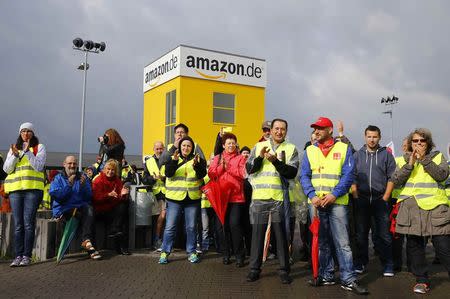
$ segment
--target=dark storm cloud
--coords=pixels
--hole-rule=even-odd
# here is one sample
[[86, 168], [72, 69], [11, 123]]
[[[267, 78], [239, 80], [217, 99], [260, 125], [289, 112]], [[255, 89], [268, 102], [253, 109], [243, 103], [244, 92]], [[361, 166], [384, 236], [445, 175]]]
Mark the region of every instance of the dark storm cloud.
[[25, 121], [35, 122], [39, 136], [51, 151], [78, 151], [83, 73], [75, 69], [83, 59], [82, 53], [71, 49], [71, 40], [76, 36], [107, 42], [105, 53], [89, 55], [90, 69], [88, 73], [85, 136], [85, 150], [92, 153], [97, 150], [96, 137], [110, 127], [117, 128], [127, 142], [127, 153], [140, 153], [142, 134], [142, 77], [143, 67], [179, 44], [185, 44], [267, 59], [268, 83], [266, 91], [266, 118], [281, 116], [290, 121], [290, 139], [301, 146], [310, 134], [309, 124], [320, 114], [343, 120], [348, 134], [356, 145], [362, 145], [362, 131], [369, 123], [380, 125], [386, 143], [390, 138], [390, 119], [381, 113], [386, 109], [378, 102], [381, 97], [396, 94], [401, 102], [394, 109], [395, 141], [398, 147], [401, 138], [415, 127], [423, 126], [431, 129], [441, 150], [450, 140], [448, 132], [450, 110], [449, 63], [450, 43], [447, 37], [450, 21], [446, 15], [450, 5], [445, 1], [411, 1], [405, 2], [379, 1], [372, 3], [357, 1], [286, 1], [275, 4], [269, 1], [230, 1], [217, 3], [209, 1], [27, 1], [4, 1], [0, 6], [0, 34], [2, 65], [0, 76], [1, 99], [0, 148], [5, 148], [16, 138], [18, 126]]

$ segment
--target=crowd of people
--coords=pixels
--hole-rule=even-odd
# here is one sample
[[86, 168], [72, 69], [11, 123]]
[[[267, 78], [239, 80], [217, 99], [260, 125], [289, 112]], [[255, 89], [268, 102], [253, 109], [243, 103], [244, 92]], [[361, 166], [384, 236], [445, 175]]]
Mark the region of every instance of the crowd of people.
[[[136, 165], [128, 165], [124, 158], [125, 143], [116, 129], [108, 129], [98, 140], [100, 144], [99, 156], [96, 163], [79, 173], [76, 156], [66, 156], [61, 172], [45, 176], [46, 147], [38, 141], [33, 123], [22, 123], [17, 141], [11, 146], [3, 165], [4, 190], [9, 199], [14, 221], [15, 257], [10, 267], [29, 266], [31, 259], [35, 232], [36, 212], [40, 204], [51, 209], [54, 218], [64, 223], [71, 217], [79, 217], [81, 224], [81, 245], [93, 260], [103, 258], [95, 246], [94, 221], [105, 221], [117, 254], [128, 255], [126, 230], [131, 185], [144, 185], [157, 204], [158, 215], [154, 217], [153, 246], [160, 254], [158, 264], [167, 264], [176, 242], [183, 238], [189, 263], [199, 263], [202, 255], [213, 247], [221, 254], [223, 265], [232, 265], [234, 257], [236, 267], [249, 267], [247, 282], [253, 282], [260, 278], [262, 263], [268, 258], [278, 258], [280, 282], [284, 284], [291, 283], [290, 269], [294, 256], [295, 226], [299, 224], [302, 258], [308, 260], [318, 255], [318, 275], [309, 281], [311, 287], [335, 285], [335, 263], [339, 270], [339, 281], [342, 288], [360, 294], [367, 294], [369, 290], [358, 281], [358, 275], [368, 271], [370, 231], [375, 253], [381, 259], [381, 276], [392, 277], [402, 269], [403, 243], [406, 238], [407, 269], [416, 277], [414, 293], [427, 293], [431, 288], [425, 250], [430, 239], [435, 249], [436, 258], [450, 274], [450, 183], [448, 162], [442, 153], [436, 151], [431, 132], [425, 128], [414, 129], [403, 141], [403, 155], [395, 158], [387, 148], [380, 145], [381, 131], [377, 126], [369, 125], [364, 132], [365, 145], [357, 151], [343, 133], [343, 123], [337, 122], [338, 137], [333, 135], [334, 125], [329, 118], [321, 117], [311, 124], [312, 134], [302, 151], [287, 140], [288, 122], [278, 118], [262, 123], [263, 135], [252, 148], [239, 145], [237, 136], [223, 128], [218, 132], [212, 157], [206, 158], [200, 146], [189, 135], [189, 128], [181, 123], [174, 127], [174, 143], [166, 146], [160, 141], [154, 141], [154, 155], [144, 157], [143, 172], [139, 172]], [[319, 219], [318, 246], [315, 251], [308, 226]]]

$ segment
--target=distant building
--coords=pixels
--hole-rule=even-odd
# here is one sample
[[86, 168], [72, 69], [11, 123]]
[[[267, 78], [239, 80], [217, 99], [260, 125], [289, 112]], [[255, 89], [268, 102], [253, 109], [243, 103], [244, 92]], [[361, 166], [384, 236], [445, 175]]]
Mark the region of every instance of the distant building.
[[144, 98], [143, 103], [143, 155], [153, 154], [153, 141], [160, 140], [167, 144], [174, 143], [173, 129], [176, 124], [183, 123], [189, 127], [189, 134], [202, 148], [207, 157], [212, 153], [216, 136], [221, 127], [229, 127], [238, 138], [239, 144], [252, 147], [261, 135], [261, 124], [264, 119], [264, 102], [267, 70], [265, 60], [255, 58], [180, 45], [144, 68], [143, 81]]

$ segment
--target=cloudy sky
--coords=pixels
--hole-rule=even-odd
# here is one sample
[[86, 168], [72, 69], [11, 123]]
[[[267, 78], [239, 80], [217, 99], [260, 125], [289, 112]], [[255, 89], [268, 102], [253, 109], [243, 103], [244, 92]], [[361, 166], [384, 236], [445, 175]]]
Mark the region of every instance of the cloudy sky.
[[90, 68], [88, 73], [85, 134], [85, 152], [98, 151], [97, 137], [110, 127], [117, 128], [126, 141], [128, 154], [140, 154], [142, 141], [142, 79], [144, 66], [180, 44], [184, 44], [267, 59], [266, 118], [281, 117], [290, 121], [289, 139], [302, 147], [310, 132], [309, 124], [317, 117], [323, 115], [344, 121], [346, 133], [358, 148], [363, 144], [363, 130], [369, 124], [378, 125], [382, 131], [384, 144], [391, 140], [391, 119], [381, 112], [387, 110], [380, 102], [381, 97], [396, 95], [400, 100], [394, 108], [394, 140], [398, 150], [402, 137], [416, 127], [427, 127], [432, 131], [438, 147], [443, 152], [450, 141], [449, 125], [450, 121], [450, 42], [448, 38], [450, 3], [446, 1], [252, 1], [121, 1], [89, 0], [49, 1], [1, 1], [0, 6], [0, 149], [6, 149], [17, 137], [19, 124], [28, 120], [35, 124], [38, 137], [52, 151], [78, 152], [83, 76], [76, 68], [83, 59], [82, 52], [72, 50], [72, 39], [76, 37], [107, 42], [105, 53], [89, 55]]

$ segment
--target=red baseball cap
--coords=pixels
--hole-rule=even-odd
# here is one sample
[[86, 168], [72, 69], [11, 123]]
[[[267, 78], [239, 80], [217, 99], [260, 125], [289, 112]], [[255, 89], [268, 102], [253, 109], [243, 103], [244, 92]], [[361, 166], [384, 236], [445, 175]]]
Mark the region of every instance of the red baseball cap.
[[312, 124], [311, 125], [312, 128], [318, 127], [323, 128], [329, 127], [333, 128], [333, 124], [332, 121], [328, 118], [324, 117], [320, 117]]

